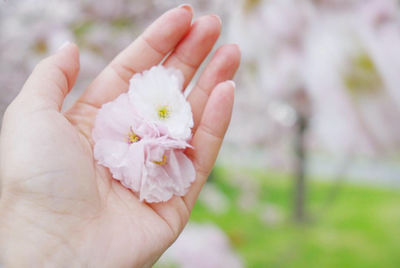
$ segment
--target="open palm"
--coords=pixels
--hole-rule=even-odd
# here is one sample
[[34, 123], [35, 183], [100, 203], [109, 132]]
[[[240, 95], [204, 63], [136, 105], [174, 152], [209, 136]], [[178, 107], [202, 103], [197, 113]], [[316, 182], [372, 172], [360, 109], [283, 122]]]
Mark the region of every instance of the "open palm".
[[214, 163], [230, 120], [233, 101], [234, 84], [226, 81], [232, 79], [241, 59], [237, 45], [225, 45], [218, 49], [198, 80], [188, 98], [192, 108], [195, 123], [192, 144], [195, 149], [186, 152], [193, 161], [197, 172], [196, 180], [185, 197], [175, 197], [164, 203], [147, 204], [140, 202], [134, 194], [112, 178], [108, 170], [96, 164], [93, 158], [91, 132], [97, 112], [101, 105], [114, 99], [128, 88], [128, 81], [135, 72], [140, 72], [160, 63], [180, 69], [184, 75], [186, 87], [218, 38], [220, 30], [220, 19], [212, 15], [202, 17], [192, 22], [193, 13], [190, 7], [185, 6], [167, 11], [105, 68], [70, 109], [63, 114], [61, 110], [64, 98], [72, 88], [79, 71], [79, 49], [73, 44], [66, 45], [55, 54], [39, 63], [18, 96], [8, 108], [4, 117], [1, 135], [0, 164], [1, 193], [0, 212], [0, 260], [8, 267], [147, 267], [152, 265], [177, 237], [186, 223], [196, 199]]

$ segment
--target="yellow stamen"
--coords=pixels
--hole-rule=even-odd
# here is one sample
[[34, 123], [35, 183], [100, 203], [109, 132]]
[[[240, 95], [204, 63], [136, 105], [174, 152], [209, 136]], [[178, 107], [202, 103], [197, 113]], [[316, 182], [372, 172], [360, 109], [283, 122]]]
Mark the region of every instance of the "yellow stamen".
[[168, 118], [170, 114], [170, 110], [168, 109], [168, 105], [163, 105], [158, 108], [158, 115], [160, 119], [164, 120]]
[[136, 142], [140, 141], [140, 137], [136, 135], [136, 132], [135, 134], [132, 128], [131, 129], [131, 130], [128, 135], [128, 143], [131, 144], [135, 143]]
[[167, 162], [167, 156], [165, 155], [163, 155], [162, 161], [153, 161], [153, 163], [160, 165], [165, 165]]

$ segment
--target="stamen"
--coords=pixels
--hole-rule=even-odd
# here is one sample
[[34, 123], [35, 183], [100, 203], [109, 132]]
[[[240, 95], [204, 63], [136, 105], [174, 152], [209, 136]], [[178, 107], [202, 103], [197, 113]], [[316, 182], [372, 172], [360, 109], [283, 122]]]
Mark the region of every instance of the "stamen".
[[158, 115], [160, 119], [164, 120], [168, 118], [170, 114], [170, 110], [168, 109], [168, 105], [163, 105], [158, 108]]
[[160, 165], [165, 165], [167, 162], [167, 156], [165, 155], [163, 155], [162, 161], [153, 161], [153, 163]]
[[136, 135], [136, 134], [133, 130], [131, 126], [131, 129], [128, 135], [128, 143], [131, 144], [132, 144], [136, 142], [140, 141], [140, 137]]

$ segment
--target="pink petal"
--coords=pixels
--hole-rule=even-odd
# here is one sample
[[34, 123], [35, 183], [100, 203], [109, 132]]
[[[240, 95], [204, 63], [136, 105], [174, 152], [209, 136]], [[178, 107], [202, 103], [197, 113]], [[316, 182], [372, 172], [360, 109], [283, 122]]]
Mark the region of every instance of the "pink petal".
[[111, 102], [104, 104], [97, 114], [95, 126], [92, 134], [94, 141], [102, 139], [117, 140], [126, 141], [129, 133], [132, 129], [139, 136], [157, 137], [159, 133], [158, 129], [152, 124], [146, 123], [137, 113], [130, 101], [128, 94], [120, 94], [118, 98]]
[[129, 149], [129, 144], [124, 142], [109, 140], [99, 140], [96, 144], [94, 148], [94, 155], [95, 159], [99, 162], [99, 164], [103, 165], [107, 167], [115, 167], [119, 166], [124, 159]]
[[183, 152], [171, 150], [166, 153], [167, 157], [167, 164], [163, 165], [156, 164], [151, 161], [146, 161], [145, 170], [147, 171], [143, 174], [142, 185], [140, 191], [140, 199], [149, 202], [160, 202], [169, 200], [173, 195], [182, 196], [186, 194], [191, 184], [195, 178], [195, 171], [192, 163]]

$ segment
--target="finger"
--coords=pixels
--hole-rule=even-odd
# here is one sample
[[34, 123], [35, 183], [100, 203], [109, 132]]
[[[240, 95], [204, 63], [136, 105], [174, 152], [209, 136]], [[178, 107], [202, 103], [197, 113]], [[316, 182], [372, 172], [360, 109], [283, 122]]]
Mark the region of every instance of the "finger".
[[98, 108], [103, 104], [112, 100], [122, 93], [128, 90], [129, 81], [134, 73], [140, 72], [160, 63], [169, 52], [174, 49], [179, 42], [185, 35], [189, 31], [193, 14], [191, 7], [185, 4], [184, 6], [172, 9], [164, 14], [146, 29], [146, 31], [116, 57], [91, 84], [78, 101]]
[[60, 111], [64, 100], [66, 96], [72, 88], [78, 75], [80, 66], [79, 57], [79, 48], [74, 44], [70, 43], [66, 43], [53, 55], [41, 61], [34, 69], [20, 93], [15, 100], [12, 105], [19, 103], [18, 108], [26, 108], [31, 111], [48, 108]]
[[194, 123], [193, 133], [195, 132], [199, 123], [210, 94], [217, 84], [227, 80], [232, 80], [240, 64], [240, 50], [238, 46], [234, 44], [228, 44], [219, 48], [201, 75], [197, 83], [188, 97], [188, 101], [190, 102], [192, 108]]
[[188, 193], [184, 198], [184, 200], [189, 210], [192, 209], [195, 202], [202, 187], [207, 179], [210, 172], [213, 167], [231, 118], [234, 96], [234, 91], [235, 85], [233, 81], [226, 81], [217, 85], [211, 94], [206, 106], [199, 126], [193, 137], [192, 144], [194, 148], [187, 151], [187, 155], [192, 159], [196, 170], [196, 179]]
[[193, 24], [189, 33], [178, 45], [171, 55], [164, 61], [164, 66], [169, 67], [173, 67], [181, 70], [184, 76], [184, 88], [186, 87], [203, 61], [207, 56], [213, 47], [220, 34], [221, 26], [221, 21], [219, 17], [215, 15], [209, 15], [197, 19]]

